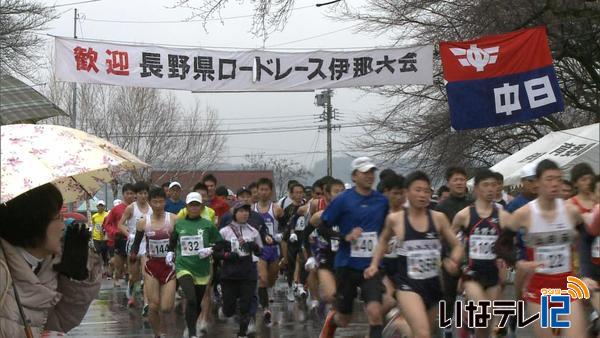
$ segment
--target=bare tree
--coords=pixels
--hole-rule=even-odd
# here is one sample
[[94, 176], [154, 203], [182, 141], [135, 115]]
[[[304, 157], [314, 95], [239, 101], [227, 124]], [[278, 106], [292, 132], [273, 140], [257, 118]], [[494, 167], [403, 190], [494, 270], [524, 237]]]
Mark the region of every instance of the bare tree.
[[301, 180], [307, 178], [312, 175], [302, 164], [296, 161], [284, 158], [270, 157], [266, 157], [265, 153], [252, 153], [245, 155], [244, 159], [249, 163], [240, 165], [243, 170], [272, 170], [273, 172], [277, 196], [282, 197], [287, 192], [287, 182], [292, 179]]
[[[513, 153], [551, 131], [571, 128], [600, 121], [600, 5], [598, 1], [566, 0], [499, 1], [495, 0], [458, 1], [436, 0], [369, 0], [356, 7], [355, 2], [342, 0], [329, 7], [331, 19], [340, 20], [359, 21], [358, 31], [374, 34], [391, 34], [394, 44], [437, 43], [441, 40], [462, 40], [541, 25], [547, 26], [557, 74], [566, 104], [565, 112], [514, 125], [459, 132], [452, 131], [438, 50], [434, 55], [438, 62], [434, 63], [434, 85], [424, 87], [399, 86], [368, 89], [397, 101], [383, 114], [373, 114], [362, 118], [372, 127], [365, 127], [364, 135], [353, 144], [389, 162], [399, 162], [430, 170], [434, 174], [440, 173], [446, 165], [489, 166], [501, 158]], [[293, 7], [292, 0], [256, 0], [254, 31], [258, 22], [269, 23], [269, 15], [284, 19], [273, 23], [276, 29], [281, 28]], [[230, 1], [226, 0], [178, 0], [179, 4], [189, 5], [193, 2], [199, 16], [206, 18], [219, 12]], [[287, 9], [288, 13], [276, 12], [272, 8]]]
[[397, 103], [384, 114], [374, 114], [364, 117], [365, 121], [373, 124], [355, 144], [390, 162], [410, 163], [414, 166], [428, 169], [438, 175], [446, 165], [490, 166], [499, 159], [515, 152], [551, 131], [571, 128], [600, 121], [600, 5], [596, 2], [552, 0], [519, 1], [515, 0], [501, 1], [486, 0], [470, 1], [416, 0], [370, 0], [364, 7], [352, 8], [347, 2], [336, 7], [332, 16], [342, 20], [357, 20], [361, 22], [360, 30], [373, 33], [395, 32], [395, 42], [408, 41], [419, 43], [436, 43], [441, 40], [465, 40], [488, 34], [492, 34], [541, 25], [547, 26], [558, 78], [567, 107], [565, 112], [518, 124], [459, 132], [451, 131], [446, 93], [439, 61], [434, 66], [434, 85], [424, 87], [404, 86], [379, 88], [370, 90], [391, 98], [397, 98]]
[[[256, 1], [252, 1], [254, 8], [253, 23], [251, 29], [253, 34], [262, 36], [265, 40], [269, 33], [283, 29], [294, 7], [295, 0], [260, 0]], [[173, 7], [185, 7], [191, 10], [191, 18], [196, 17], [203, 19], [205, 24], [209, 19], [220, 18], [220, 11], [232, 2], [229, 0], [175, 0]]]
[[35, 1], [17, 0], [1, 0], [0, 5], [0, 73], [5, 74], [15, 74], [31, 79], [37, 74], [38, 60], [42, 53], [40, 53], [44, 46], [44, 40], [40, 35], [40, 33], [48, 22], [56, 18], [55, 12], [53, 7], [47, 6]]
[[[135, 180], [150, 180], [151, 169], [170, 170], [180, 172], [195, 170], [204, 170], [218, 162], [225, 146], [226, 137], [218, 132], [219, 127], [218, 116], [215, 110], [208, 108], [204, 111], [198, 101], [191, 109], [186, 109], [180, 105], [172, 94], [154, 89], [143, 88], [117, 87], [84, 84], [78, 88], [78, 113], [77, 128], [106, 139], [136, 155], [153, 167], [135, 171], [129, 176], [123, 177], [120, 181]], [[54, 83], [47, 95], [53, 102], [69, 111], [69, 92], [65, 83]], [[50, 123], [68, 125], [70, 119], [63, 117], [50, 118]], [[117, 185], [113, 185], [113, 190], [119, 189]]]

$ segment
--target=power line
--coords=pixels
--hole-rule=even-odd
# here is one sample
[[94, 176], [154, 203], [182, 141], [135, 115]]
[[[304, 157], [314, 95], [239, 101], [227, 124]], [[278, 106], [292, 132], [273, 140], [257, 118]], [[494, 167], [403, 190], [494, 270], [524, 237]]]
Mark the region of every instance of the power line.
[[[211, 136], [215, 135], [219, 136], [242, 135], [262, 134], [279, 133], [296, 132], [314, 130], [318, 130], [318, 127], [314, 126], [298, 126], [294, 127], [268, 128], [269, 129], [261, 128], [256, 128], [234, 129], [226, 130], [204, 131], [200, 130], [184, 131], [164, 131], [142, 132], [134, 134], [124, 134], [118, 133], [110, 135], [106, 135], [110, 138], [133, 138], [140, 137], [145, 138], [162, 136], [163, 137], [181, 137], [204, 136]], [[353, 124], [340, 125], [340, 127], [347, 128], [351, 128], [364, 127], [370, 125], [375, 125], [375, 123], [351, 123]]]
[[320, 34], [300, 39], [296, 40], [288, 41], [289, 42], [274, 44], [267, 47], [269, 48], [295, 43], [305, 41], [324, 36], [348, 30], [358, 26], [361, 24], [356, 24], [351, 26], [350, 26], [340, 29]]
[[[265, 157], [278, 156], [288, 156], [295, 155], [316, 154], [322, 154], [327, 152], [324, 150], [322, 151], [317, 151], [295, 152], [276, 153], [272, 154], [264, 154]], [[247, 156], [247, 154], [245, 155], [233, 155], [223, 156], [226, 158], [242, 158]], [[335, 150], [335, 152], [353, 152], [358, 150], [356, 149], [344, 149], [340, 150]]]

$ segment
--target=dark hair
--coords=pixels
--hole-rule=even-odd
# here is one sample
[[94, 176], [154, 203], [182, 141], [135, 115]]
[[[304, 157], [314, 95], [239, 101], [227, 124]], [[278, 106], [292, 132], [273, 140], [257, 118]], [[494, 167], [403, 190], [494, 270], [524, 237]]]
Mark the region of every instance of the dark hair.
[[428, 183], [430, 186], [431, 182], [427, 174], [422, 171], [415, 171], [411, 173], [406, 177], [404, 182], [407, 189], [416, 181], [424, 181]]
[[550, 170], [560, 170], [560, 168], [557, 163], [553, 161], [548, 159], [545, 159], [538, 163], [536, 167], [536, 178], [540, 178], [545, 171]]
[[403, 189], [404, 187], [404, 177], [401, 175], [393, 174], [395, 175], [390, 175], [384, 178], [382, 182], [381, 183], [381, 187], [382, 191], [391, 190], [396, 188], [399, 189]]
[[322, 189], [322, 184], [321, 179], [316, 180], [312, 185], [312, 187], [313, 191], [317, 187]]
[[207, 181], [211, 181], [212, 182], [216, 185], [218, 181], [217, 181], [216, 177], [212, 174], [207, 174], [203, 177], [202, 181], [205, 185]]
[[237, 218], [236, 216], [239, 210], [244, 209], [251, 211], [251, 207], [249, 205], [247, 206], [238, 208], [234, 210], [232, 210], [232, 217], [233, 221], [237, 222]]
[[143, 181], [137, 181], [133, 186], [133, 190], [135, 193], [139, 193], [140, 192], [145, 191], [149, 192], [150, 189], [149, 184]]
[[45, 242], [47, 228], [54, 218], [60, 213], [63, 203], [63, 198], [61, 192], [53, 185], [48, 183], [28, 191], [5, 203], [0, 205], [0, 237], [4, 239], [14, 246], [36, 248], [40, 246]]
[[217, 196], [226, 197], [227, 197], [229, 193], [228, 192], [227, 188], [224, 186], [220, 186], [216, 188], [215, 193]]
[[379, 177], [380, 181], [382, 181], [389, 177], [396, 175], [396, 173], [394, 170], [387, 168], [380, 172]]
[[564, 179], [563, 178], [562, 183], [568, 185], [572, 188], [573, 187], [573, 183], [570, 181], [566, 179]]
[[497, 172], [493, 172], [494, 174], [494, 178], [499, 182], [504, 182], [504, 177], [501, 173]]
[[293, 179], [291, 180], [289, 180], [287, 184], [288, 190], [291, 192], [294, 185], [299, 184], [299, 182], [297, 180]]
[[271, 179], [263, 177], [263, 178], [258, 179], [257, 183], [257, 187], [259, 187], [262, 185], [267, 185], [272, 191], [273, 189], [273, 183]]
[[161, 186], [161, 188], [165, 188], [166, 187], [168, 188], [170, 186], [170, 182], [166, 181], [168, 182], [164, 182]]
[[571, 181], [575, 184], [580, 178], [586, 175], [590, 175], [594, 176], [595, 174], [591, 166], [587, 163], [579, 163], [572, 167], [572, 168], [570, 172], [571, 177]]
[[322, 177], [319, 180], [321, 185], [320, 186], [323, 191], [328, 183], [336, 179], [332, 176], [327, 175]]
[[203, 182], [199, 182], [195, 184], [193, 188], [193, 191], [204, 190], [204, 191], [208, 191], [207, 187], [206, 186]]
[[300, 189], [301, 187], [303, 194], [305, 190], [303, 185], [297, 182], [291, 185], [289, 190], [291, 191], [289, 192], [293, 192], [294, 188], [300, 187]]
[[257, 183], [256, 182], [252, 182], [247, 186], [248, 190], [252, 191], [251, 190], [258, 187]]
[[589, 189], [593, 192], [596, 192], [596, 186], [599, 181], [600, 183], [600, 175], [596, 175], [592, 181], [591, 182], [591, 189]]
[[492, 179], [497, 180], [497, 178], [494, 172], [488, 169], [483, 169], [481, 170], [477, 171], [474, 177], [474, 184], [477, 185], [482, 181], [488, 179]]
[[122, 191], [123, 195], [126, 191], [130, 191], [135, 192], [135, 190], [134, 185], [130, 183], [125, 183], [122, 188]]
[[337, 179], [333, 179], [328, 182], [325, 187], [325, 191], [330, 194], [333, 187], [333, 186], [340, 185], [343, 187], [344, 187], [344, 183], [341, 180]]
[[465, 169], [462, 167], [450, 167], [446, 170], [445, 177], [448, 182], [452, 176], [456, 174], [458, 174], [462, 175], [466, 177], [468, 176]]
[[438, 197], [441, 197], [444, 192], [450, 192], [450, 189], [445, 185], [443, 185], [439, 187], [436, 194], [437, 194]]
[[149, 200], [156, 198], [162, 198], [166, 199], [166, 194], [163, 188], [155, 186], [151, 188], [149, 192]]

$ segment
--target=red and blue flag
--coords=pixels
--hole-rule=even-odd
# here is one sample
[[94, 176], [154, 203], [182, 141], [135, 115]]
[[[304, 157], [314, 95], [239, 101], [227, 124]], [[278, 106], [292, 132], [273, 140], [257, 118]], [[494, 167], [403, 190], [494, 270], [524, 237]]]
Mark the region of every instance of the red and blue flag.
[[440, 42], [440, 50], [450, 110], [452, 127], [457, 130], [481, 128], [516, 123], [544, 116], [564, 110], [564, 103], [560, 90], [548, 44], [545, 27], [537, 27], [498, 35], [488, 36], [473, 40], [461, 42]]

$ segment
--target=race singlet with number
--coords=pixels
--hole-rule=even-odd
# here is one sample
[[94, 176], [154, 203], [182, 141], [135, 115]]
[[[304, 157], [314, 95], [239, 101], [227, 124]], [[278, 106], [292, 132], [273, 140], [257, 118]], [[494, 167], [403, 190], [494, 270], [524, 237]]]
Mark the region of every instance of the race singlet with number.
[[200, 250], [204, 248], [203, 245], [203, 235], [201, 234], [191, 236], [181, 236], [180, 239], [181, 252], [182, 256], [191, 256], [198, 255]]
[[492, 260], [496, 258], [496, 254], [494, 250], [494, 246], [499, 236], [493, 235], [471, 235], [469, 238], [469, 259], [488, 260]]
[[439, 249], [433, 249], [429, 250], [425, 250], [409, 251], [407, 254], [407, 273], [409, 278], [418, 280], [431, 278], [438, 276], [439, 263], [441, 254]]
[[547, 274], [557, 274], [566, 273], [570, 271], [571, 252], [570, 247], [567, 243], [562, 245], [544, 246], [535, 248], [534, 260], [543, 263], [543, 265], [536, 268], [536, 273]]
[[375, 248], [377, 244], [378, 237], [376, 232], [363, 232], [360, 237], [356, 240], [352, 242], [351, 251], [351, 257], [364, 258], [368, 258], [372, 257]]
[[591, 249], [592, 262], [597, 265], [600, 265], [600, 236], [596, 236], [592, 244]]
[[149, 255], [152, 257], [166, 257], [168, 250], [169, 239], [163, 239], [159, 240], [149, 239], [148, 241], [149, 251]]

